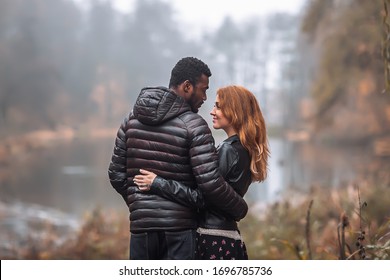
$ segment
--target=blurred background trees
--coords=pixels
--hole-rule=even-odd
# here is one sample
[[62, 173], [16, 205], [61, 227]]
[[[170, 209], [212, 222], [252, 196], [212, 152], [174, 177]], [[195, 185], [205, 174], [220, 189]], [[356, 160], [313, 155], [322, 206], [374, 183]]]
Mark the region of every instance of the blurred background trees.
[[[209, 30], [200, 38], [192, 38], [189, 30], [184, 32], [176, 20], [174, 11], [168, 2], [152, 1], [136, 1], [134, 11], [128, 14], [120, 13], [112, 7], [110, 1], [88, 1], [88, 7], [83, 7], [70, 0], [14, 0], [0, 0], [0, 126], [3, 134], [43, 128], [54, 128], [60, 125], [76, 126], [85, 123], [98, 123], [102, 126], [115, 125], [128, 112], [141, 87], [152, 85], [167, 85], [171, 68], [179, 58], [188, 55], [201, 57], [208, 62], [213, 73], [211, 88], [231, 83], [243, 83], [257, 94], [272, 125], [295, 130], [303, 129], [320, 140], [329, 141], [366, 142], [390, 133], [390, 99], [388, 94], [380, 94], [384, 88], [383, 63], [381, 48], [383, 2], [363, 0], [335, 1], [309, 0], [301, 15], [276, 14], [262, 19], [254, 18], [240, 24], [227, 17], [215, 31]], [[202, 110], [208, 113], [210, 105]]]
[[0, 102], [1, 106], [0, 123], [2, 132], [17, 132], [42, 128], [53, 128], [59, 125], [75, 125], [95, 119], [104, 126], [113, 120], [117, 123], [130, 108], [130, 103], [137, 95], [141, 87], [153, 84], [167, 84], [170, 69], [178, 56], [193, 53], [196, 48], [193, 43], [188, 43], [183, 39], [173, 18], [170, 5], [154, 1], [137, 1], [134, 13], [124, 15], [113, 9], [109, 1], [90, 1], [88, 9], [84, 9], [69, 0], [45, 0], [17, 1], [0, 0]]
[[390, 95], [382, 93], [385, 87], [383, 72], [384, 63], [381, 56], [382, 20], [381, 14], [383, 7], [382, 1], [363, 1], [359, 0], [347, 1], [327, 1], [313, 0], [308, 2], [307, 8], [303, 20], [302, 29], [307, 35], [311, 46], [314, 50], [317, 57], [315, 71], [310, 89], [316, 108], [314, 116], [316, 127], [322, 138], [351, 142], [364, 143], [371, 140], [389, 133], [390, 127]]

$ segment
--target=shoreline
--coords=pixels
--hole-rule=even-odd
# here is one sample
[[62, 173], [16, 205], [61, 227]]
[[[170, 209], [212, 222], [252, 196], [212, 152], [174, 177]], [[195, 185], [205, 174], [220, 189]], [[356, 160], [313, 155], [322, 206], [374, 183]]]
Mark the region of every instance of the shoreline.
[[92, 129], [88, 127], [87, 129], [78, 129], [70, 127], [58, 127], [60, 128], [49, 130], [51, 129], [45, 129], [37, 130], [19, 135], [7, 137], [4, 139], [0, 140], [0, 165], [6, 163], [11, 156], [19, 156], [39, 150], [52, 147], [59, 143], [67, 142], [92, 137], [96, 139], [107, 138], [113, 138], [116, 136], [117, 128], [108, 127], [102, 128], [96, 128]]
[[85, 129], [78, 129], [70, 127], [61, 127], [52, 130], [46, 129], [37, 130], [23, 134], [10, 136], [0, 140], [0, 183], [5, 181], [13, 175], [13, 171], [20, 162], [24, 162], [30, 160], [40, 152], [53, 148], [62, 143], [70, 143], [74, 141], [86, 139], [91, 137], [94, 139], [101, 139], [108, 138], [115, 139], [117, 128], [108, 127], [91, 129], [92, 126], [85, 126]]

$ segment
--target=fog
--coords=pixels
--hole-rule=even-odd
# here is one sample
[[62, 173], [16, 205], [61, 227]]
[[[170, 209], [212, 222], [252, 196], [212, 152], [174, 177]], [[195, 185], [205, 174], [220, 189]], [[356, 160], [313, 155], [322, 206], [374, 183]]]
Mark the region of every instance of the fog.
[[[287, 191], [308, 193], [313, 186], [336, 187], [373, 178], [385, 184], [389, 183], [390, 135], [390, 94], [381, 94], [384, 88], [383, 67], [380, 55], [381, 38], [379, 13], [381, 9], [376, 1], [353, 6], [353, 1], [308, 1], [300, 14], [276, 13], [248, 18], [243, 21], [227, 17], [215, 28], [191, 35], [190, 30], [184, 31], [169, 1], [134, 1], [134, 8], [128, 13], [122, 13], [113, 7], [110, 1], [88, 1], [88, 9], [70, 0], [0, 0], [0, 202], [6, 205], [32, 204], [48, 207], [79, 217], [97, 207], [128, 210], [109, 184], [107, 171], [117, 128], [132, 107], [141, 89], [146, 86], [168, 86], [171, 69], [180, 58], [193, 55], [207, 63], [212, 73], [207, 101], [199, 112], [208, 122], [217, 88], [230, 84], [244, 85], [256, 95], [265, 117], [271, 145], [270, 177], [263, 183], [252, 186], [248, 199], [253, 209], [258, 209], [259, 203], [274, 202]], [[213, 131], [217, 144], [225, 137], [222, 132]], [[1, 207], [3, 212], [9, 207]]]

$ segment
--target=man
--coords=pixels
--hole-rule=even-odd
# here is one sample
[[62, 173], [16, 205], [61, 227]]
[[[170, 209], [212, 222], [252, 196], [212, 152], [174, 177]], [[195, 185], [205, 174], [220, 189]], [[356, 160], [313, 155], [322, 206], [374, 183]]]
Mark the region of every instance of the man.
[[218, 170], [218, 160], [211, 132], [205, 120], [197, 112], [205, 100], [211, 74], [210, 70], [206, 64], [197, 58], [187, 57], [180, 60], [172, 70], [169, 87], [148, 87], [141, 90], [132, 112], [122, 123], [117, 134], [114, 150], [108, 172], [111, 184], [127, 203], [130, 213], [130, 259], [193, 259], [195, 250], [195, 233], [197, 226], [197, 211], [186, 206], [147, 192], [141, 192], [132, 180], [138, 174], [140, 169], [149, 170], [164, 178], [179, 181], [190, 188], [200, 188], [206, 202], [217, 207], [238, 221], [246, 215], [248, 208], [245, 202], [221, 177]]

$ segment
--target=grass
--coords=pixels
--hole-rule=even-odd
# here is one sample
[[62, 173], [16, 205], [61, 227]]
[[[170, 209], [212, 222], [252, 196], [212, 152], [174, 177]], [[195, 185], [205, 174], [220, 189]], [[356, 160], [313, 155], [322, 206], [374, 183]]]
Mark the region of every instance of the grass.
[[[326, 260], [349, 259], [390, 259], [390, 213], [389, 209], [390, 195], [390, 185], [349, 185], [336, 189], [313, 188], [310, 193], [303, 196], [289, 194], [289, 198], [268, 206], [262, 213], [250, 213], [240, 224], [240, 228], [245, 241], [250, 259], [303, 260], [309, 259]], [[128, 217], [114, 212], [107, 212], [103, 209], [96, 209], [84, 218], [83, 225], [74, 237], [61, 245], [56, 245], [56, 234], [54, 233], [38, 244], [33, 242], [29, 243], [25, 248], [15, 250], [15, 259], [124, 259], [128, 259], [129, 231]]]
[[260, 220], [252, 216], [247, 218], [240, 224], [248, 250], [251, 259], [319, 259], [323, 260], [346, 259], [390, 259], [390, 213], [389, 209], [390, 195], [390, 186], [361, 187], [350, 185], [343, 188], [335, 189], [313, 189], [310, 194], [299, 198], [295, 198], [271, 205]]

